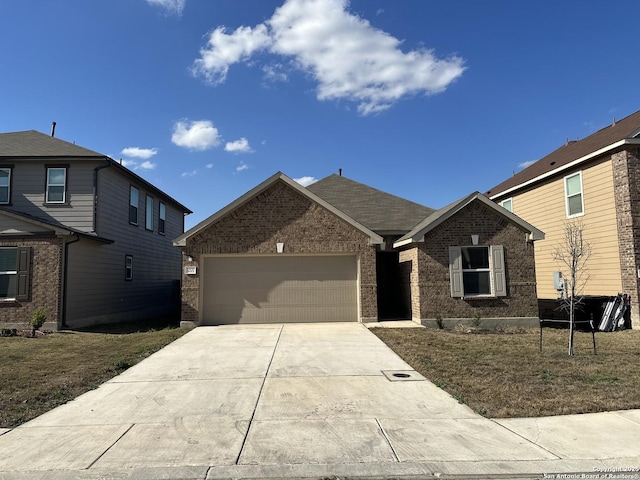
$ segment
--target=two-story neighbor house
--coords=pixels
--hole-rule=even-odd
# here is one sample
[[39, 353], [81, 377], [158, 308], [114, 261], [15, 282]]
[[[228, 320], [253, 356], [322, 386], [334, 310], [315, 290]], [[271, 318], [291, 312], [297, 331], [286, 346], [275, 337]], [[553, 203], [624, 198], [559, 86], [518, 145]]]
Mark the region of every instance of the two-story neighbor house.
[[581, 293], [588, 295], [615, 295], [620, 292], [629, 293], [632, 302], [631, 319], [636, 326], [640, 318], [638, 310], [640, 267], [640, 110], [579, 141], [570, 141], [525, 169], [486, 192], [493, 200], [544, 231], [547, 238], [537, 243], [535, 252], [538, 293], [541, 299], [554, 299], [558, 297], [554, 282], [554, 272], [559, 271], [567, 275], [567, 268], [553, 259], [553, 252], [563, 243], [565, 223], [577, 221], [582, 222], [584, 239], [590, 243], [592, 252], [586, 267], [588, 282]]
[[179, 302], [181, 255], [172, 245], [172, 240], [184, 231], [184, 217], [190, 210], [114, 160], [104, 155], [33, 130], [0, 134], [0, 327], [23, 327], [37, 307], [46, 307], [49, 328], [78, 327], [117, 321], [140, 320], [174, 311]]

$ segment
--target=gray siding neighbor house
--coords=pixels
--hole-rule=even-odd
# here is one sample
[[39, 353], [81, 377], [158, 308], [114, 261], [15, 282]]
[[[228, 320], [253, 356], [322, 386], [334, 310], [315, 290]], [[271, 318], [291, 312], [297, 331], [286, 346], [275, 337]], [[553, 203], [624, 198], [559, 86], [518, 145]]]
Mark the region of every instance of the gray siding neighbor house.
[[174, 244], [183, 250], [182, 323], [190, 325], [257, 323], [358, 321], [365, 322], [392, 319], [409, 319], [427, 325], [439, 318], [448, 323], [467, 322], [478, 316], [493, 323], [522, 325], [537, 321], [538, 314], [535, 282], [534, 241], [544, 238], [543, 233], [477, 192], [437, 211], [338, 175], [332, 175], [306, 188], [279, 172], [174, 240]]
[[74, 328], [106, 323], [145, 319], [174, 312], [179, 304], [181, 255], [172, 245], [172, 239], [184, 232], [184, 217], [190, 210], [122, 165], [107, 156], [32, 130], [0, 134], [0, 328], [23, 327], [37, 307], [46, 307], [48, 328]]

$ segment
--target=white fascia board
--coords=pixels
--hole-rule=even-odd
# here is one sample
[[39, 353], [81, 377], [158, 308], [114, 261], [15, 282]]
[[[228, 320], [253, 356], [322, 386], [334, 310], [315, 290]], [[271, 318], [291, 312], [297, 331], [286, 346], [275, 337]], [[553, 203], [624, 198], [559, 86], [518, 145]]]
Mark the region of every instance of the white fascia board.
[[624, 139], [610, 145], [575, 160], [569, 163], [550, 171], [536, 177], [499, 193], [489, 197], [492, 201], [496, 198], [501, 197], [544, 179], [557, 174], [563, 171], [574, 167], [580, 164], [624, 145], [640, 145], [640, 139]]
[[413, 238], [409, 238], [402, 240], [397, 241], [393, 243], [393, 248], [397, 248], [413, 243], [423, 242], [424, 240], [424, 236], [421, 236], [423, 237], [419, 240]]

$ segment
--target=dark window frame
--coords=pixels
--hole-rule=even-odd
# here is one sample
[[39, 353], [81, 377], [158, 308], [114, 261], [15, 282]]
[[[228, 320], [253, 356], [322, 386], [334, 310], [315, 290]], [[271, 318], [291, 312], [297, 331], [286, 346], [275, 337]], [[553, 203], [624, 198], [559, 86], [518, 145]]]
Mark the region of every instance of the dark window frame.
[[5, 202], [0, 201], [0, 205], [12, 205], [12, 195], [13, 187], [12, 189], [13, 177], [13, 170], [14, 166], [12, 165], [0, 165], [0, 170], [9, 170], [9, 181], [7, 186], [8, 190], [7, 195], [7, 201]]
[[[139, 207], [140, 199], [140, 190], [136, 187], [134, 185], [130, 185], [129, 192], [129, 204], [128, 211], [129, 223], [132, 225], [138, 226]], [[133, 193], [134, 189], [136, 193], [137, 201], [135, 205], [132, 202]]]
[[[153, 214], [154, 204], [154, 197], [146, 193], [145, 200], [145, 230], [153, 232], [154, 228], [154, 218]], [[149, 210], [149, 202], [151, 202], [151, 207]]]
[[162, 235], [166, 235], [166, 204], [162, 202], [159, 202], [159, 216], [158, 229], [158, 233]]
[[133, 281], [133, 255], [126, 254], [125, 257], [125, 281]]

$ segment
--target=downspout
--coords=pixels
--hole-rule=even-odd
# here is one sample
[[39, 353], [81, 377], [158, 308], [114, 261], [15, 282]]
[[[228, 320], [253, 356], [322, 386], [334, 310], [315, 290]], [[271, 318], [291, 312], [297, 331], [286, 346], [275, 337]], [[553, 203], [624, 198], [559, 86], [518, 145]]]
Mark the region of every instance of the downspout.
[[106, 159], [107, 163], [105, 165], [99, 166], [94, 169], [93, 184], [94, 207], [93, 210], [93, 233], [97, 233], [97, 225], [98, 193], [98, 171], [111, 166], [111, 160]]
[[62, 304], [62, 310], [61, 323], [60, 328], [63, 329], [68, 327], [66, 322], [67, 304], [67, 295], [68, 273], [67, 271], [68, 267], [68, 248], [70, 244], [76, 243], [80, 241], [80, 236], [77, 234], [75, 234], [75, 240], [69, 242], [65, 242], [64, 251], [63, 274], [63, 281]]

